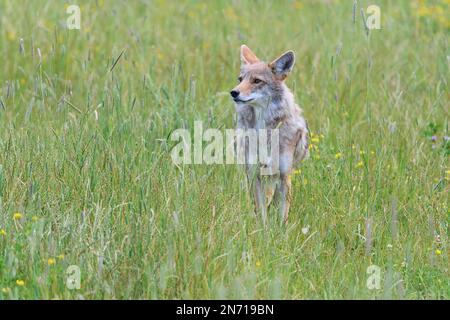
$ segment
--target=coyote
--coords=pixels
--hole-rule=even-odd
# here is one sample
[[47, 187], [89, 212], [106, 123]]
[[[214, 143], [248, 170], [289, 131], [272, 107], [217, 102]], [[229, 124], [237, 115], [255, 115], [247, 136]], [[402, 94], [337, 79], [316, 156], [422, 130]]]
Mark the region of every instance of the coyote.
[[[269, 206], [276, 205], [284, 222], [287, 222], [290, 204], [292, 198], [290, 177], [292, 172], [308, 154], [308, 126], [306, 121], [302, 116], [302, 111], [294, 101], [293, 95], [284, 82], [287, 76], [292, 69], [295, 61], [294, 51], [288, 51], [270, 63], [261, 62], [257, 57], [246, 45], [241, 45], [241, 68], [239, 78], [239, 83], [230, 93], [235, 103], [238, 129], [264, 129], [268, 131], [278, 130], [278, 159], [274, 173], [270, 175], [261, 175], [261, 167], [268, 166], [262, 162], [256, 165], [245, 162], [246, 173], [252, 195], [253, 194], [256, 214], [260, 213], [265, 226]], [[248, 142], [244, 142], [246, 156], [248, 160]]]

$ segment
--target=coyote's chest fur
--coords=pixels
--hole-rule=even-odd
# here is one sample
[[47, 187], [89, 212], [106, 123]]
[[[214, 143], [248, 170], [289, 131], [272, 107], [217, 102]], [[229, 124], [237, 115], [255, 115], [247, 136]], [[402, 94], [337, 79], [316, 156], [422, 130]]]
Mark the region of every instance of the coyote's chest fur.
[[281, 174], [290, 174], [292, 169], [298, 165], [308, 154], [308, 130], [306, 120], [303, 118], [301, 109], [294, 103], [293, 97], [289, 89], [285, 88], [286, 92], [284, 93], [285, 97], [276, 102], [270, 102], [266, 104], [240, 104], [236, 105], [237, 119], [237, 129], [246, 129], [265, 130], [270, 135], [273, 130], [277, 130], [278, 137], [279, 161], [279, 170]]
[[266, 123], [266, 116], [264, 111], [264, 107], [258, 106], [256, 106], [252, 108], [253, 114], [253, 127], [256, 129], [268, 129], [268, 124], [270, 127], [270, 123]]

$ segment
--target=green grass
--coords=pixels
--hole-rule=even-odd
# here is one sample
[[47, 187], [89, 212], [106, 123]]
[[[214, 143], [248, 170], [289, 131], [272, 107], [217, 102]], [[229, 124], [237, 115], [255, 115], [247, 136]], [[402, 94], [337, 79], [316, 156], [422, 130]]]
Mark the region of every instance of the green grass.
[[[0, 299], [109, 299], [248, 298], [317, 299], [450, 298], [449, 269], [449, 143], [443, 137], [449, 135], [449, 30], [438, 11], [419, 17], [417, 3], [408, 1], [359, 1], [356, 23], [352, 23], [352, 1], [191, 1], [182, 3], [159, 1], [81, 1], [81, 30], [65, 30], [65, 2], [0, 0]], [[297, 61], [288, 82], [316, 137], [309, 161], [305, 161], [300, 174], [293, 176], [294, 197], [288, 226], [281, 226], [272, 212], [268, 230], [253, 215], [243, 171], [236, 166], [214, 165], [175, 166], [171, 160], [169, 135], [175, 128], [193, 128], [194, 119], [203, 121], [204, 128], [233, 128], [234, 107], [227, 93], [235, 85], [239, 67], [239, 46], [244, 42], [262, 58], [269, 60], [289, 49], [296, 51]], [[365, 33], [358, 9], [373, 4], [381, 6], [381, 29]], [[65, 287], [67, 266], [76, 264], [81, 270], [81, 288], [73, 291]], [[381, 268], [381, 289], [368, 290], [366, 269], [373, 263]], [[449, 9], [445, 1], [425, 2], [434, 5]], [[19, 38], [23, 38], [25, 52], [19, 53]], [[12, 218], [19, 211], [21, 219]], [[305, 235], [301, 229], [310, 226]]]

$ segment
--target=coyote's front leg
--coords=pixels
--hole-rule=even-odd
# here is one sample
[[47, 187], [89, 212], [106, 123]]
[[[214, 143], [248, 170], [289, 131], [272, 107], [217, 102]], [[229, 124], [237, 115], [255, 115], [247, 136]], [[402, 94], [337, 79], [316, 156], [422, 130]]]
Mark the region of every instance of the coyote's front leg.
[[270, 206], [279, 211], [280, 217], [284, 223], [287, 223], [288, 215], [291, 201], [292, 197], [291, 192], [291, 179], [290, 175], [284, 174], [280, 174], [277, 180], [276, 188], [273, 200]]
[[264, 226], [266, 224], [267, 210], [265, 198], [263, 181], [261, 179], [260, 175], [255, 172], [255, 167], [251, 165], [247, 167], [247, 177], [250, 190], [254, 200], [255, 215], [258, 216], [260, 213], [262, 218]]
[[292, 163], [293, 155], [289, 153], [282, 153], [280, 156], [280, 167], [279, 173], [275, 195], [275, 203], [279, 211], [280, 217], [284, 223], [287, 223], [288, 216], [292, 197], [291, 188], [291, 183]]
[[284, 222], [285, 223], [287, 223], [288, 216], [289, 212], [290, 204], [292, 198], [291, 189], [291, 176], [288, 174], [281, 174], [278, 189], [278, 201], [279, 205], [280, 215]]
[[254, 194], [255, 202], [256, 214], [260, 213], [262, 218], [263, 223], [264, 227], [266, 224], [267, 214], [267, 210], [265, 194], [264, 186], [263, 181], [262, 181], [260, 176], [255, 177], [254, 186]]

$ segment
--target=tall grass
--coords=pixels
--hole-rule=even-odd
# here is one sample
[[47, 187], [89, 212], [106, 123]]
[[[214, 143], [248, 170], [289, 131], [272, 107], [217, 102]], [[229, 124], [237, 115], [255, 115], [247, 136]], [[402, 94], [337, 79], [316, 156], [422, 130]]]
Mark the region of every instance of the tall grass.
[[[433, 14], [417, 14], [420, 4], [408, 1], [379, 1], [382, 29], [365, 32], [358, 10], [374, 3], [360, 0], [353, 24], [353, 1], [188, 1], [180, 3], [161, 1], [81, 1], [81, 30], [67, 30], [64, 2], [23, 1], [0, 1], [0, 256], [0, 299], [102, 298], [106, 299], [225, 298], [422, 298], [450, 298], [449, 269], [449, 157], [448, 129], [449, 29]], [[261, 57], [268, 60], [291, 48], [297, 54], [297, 63], [287, 83], [302, 106], [313, 135], [311, 157], [293, 178], [294, 199], [288, 225], [281, 227], [272, 213], [267, 231], [253, 215], [243, 171], [236, 166], [174, 165], [169, 155], [173, 144], [168, 138], [174, 128], [192, 128], [194, 120], [202, 120], [205, 128], [232, 128], [234, 109], [227, 93], [235, 84], [240, 62], [237, 49], [245, 42]], [[81, 289], [71, 291], [66, 286], [66, 268], [76, 264], [81, 270]], [[381, 268], [381, 289], [369, 290], [367, 268], [373, 264]], [[442, 0], [431, 4], [449, 9]]]

